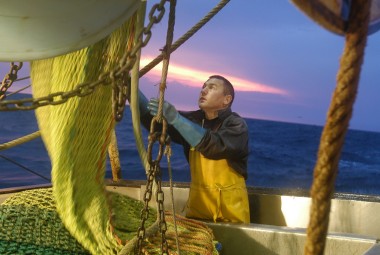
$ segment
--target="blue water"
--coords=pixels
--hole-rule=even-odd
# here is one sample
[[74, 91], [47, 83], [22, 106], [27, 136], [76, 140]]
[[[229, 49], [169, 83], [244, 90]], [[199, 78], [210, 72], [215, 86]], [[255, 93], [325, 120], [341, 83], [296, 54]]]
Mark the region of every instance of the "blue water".
[[[248, 186], [299, 189], [310, 189], [313, 177], [313, 173], [322, 127], [317, 126], [252, 119], [246, 119], [250, 132], [250, 148]], [[354, 130], [349, 130], [339, 164], [339, 171], [336, 182], [336, 191], [360, 194], [369, 194], [380, 195], [380, 133]], [[42, 141], [39, 138], [28, 143], [9, 149], [0, 151], [0, 188], [47, 183], [45, 179], [31, 173], [28, 170], [33, 171], [50, 179], [50, 161]], [[146, 179], [136, 147], [132, 129], [130, 110], [126, 108], [124, 118], [117, 126], [116, 131], [122, 169], [123, 179], [136, 180]], [[21, 111], [19, 112], [0, 112], [1, 121], [0, 130], [0, 143], [6, 142], [38, 130], [37, 124], [33, 111]], [[173, 181], [190, 181], [189, 169], [181, 147], [172, 143], [173, 154], [171, 161]], [[163, 180], [168, 180], [167, 162], [164, 158], [161, 165], [163, 170]], [[108, 161], [106, 177], [112, 177]], [[143, 136], [146, 144], [147, 133], [144, 129]], [[12, 160], [25, 167], [25, 169], [9, 161]]]

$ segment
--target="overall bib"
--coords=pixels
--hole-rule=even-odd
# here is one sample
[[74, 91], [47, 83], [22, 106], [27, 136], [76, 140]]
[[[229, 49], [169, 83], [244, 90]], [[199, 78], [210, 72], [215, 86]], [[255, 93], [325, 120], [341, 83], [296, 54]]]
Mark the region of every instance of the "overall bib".
[[217, 160], [206, 159], [201, 153], [191, 148], [189, 154], [189, 159], [191, 175], [191, 181], [189, 197], [187, 204], [186, 216], [190, 218], [204, 219], [222, 222], [237, 222], [250, 223], [250, 218], [248, 196], [244, 177], [240, 175], [230, 167], [225, 159]]

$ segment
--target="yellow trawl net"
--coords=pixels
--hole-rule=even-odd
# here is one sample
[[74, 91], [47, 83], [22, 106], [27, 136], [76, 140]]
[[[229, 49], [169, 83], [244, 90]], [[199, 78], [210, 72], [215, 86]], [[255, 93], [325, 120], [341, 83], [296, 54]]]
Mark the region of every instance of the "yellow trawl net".
[[[57, 203], [57, 210], [65, 226], [80, 243], [93, 254], [115, 254], [122, 247], [115, 237], [110, 224], [111, 212], [104, 189], [104, 179], [107, 150], [111, 132], [114, 127], [111, 105], [111, 86], [101, 86], [88, 96], [70, 98], [67, 103], [54, 106], [41, 107], [36, 110], [36, 114], [42, 138], [47, 148], [52, 164], [52, 173], [53, 193]], [[31, 62], [31, 73], [33, 96], [38, 97], [45, 96], [56, 92], [73, 90], [76, 85], [97, 80], [100, 74], [115, 68], [124, 51], [133, 29], [135, 15], [128, 22], [110, 36], [87, 48], [65, 55], [49, 59], [35, 61]]]

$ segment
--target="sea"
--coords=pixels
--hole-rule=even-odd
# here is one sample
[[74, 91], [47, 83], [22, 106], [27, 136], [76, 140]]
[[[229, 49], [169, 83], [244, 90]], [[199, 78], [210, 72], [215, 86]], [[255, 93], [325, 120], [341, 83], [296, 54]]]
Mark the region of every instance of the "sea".
[[[311, 188], [319, 143], [322, 130], [322, 126], [290, 123], [257, 119], [245, 119], [249, 127], [250, 147], [247, 186], [266, 188], [277, 188], [301, 190], [307, 190]], [[335, 192], [350, 193], [368, 195], [380, 195], [380, 133], [356, 130], [348, 130], [345, 142], [339, 163], [339, 169], [335, 185]], [[41, 138], [38, 138], [27, 143], [8, 149], [0, 151], [0, 188], [6, 188], [49, 183], [51, 167], [50, 160]], [[129, 107], [127, 107], [122, 121], [117, 124], [116, 129], [123, 179], [132, 180], [147, 180], [137, 150], [132, 128], [131, 113]], [[33, 111], [23, 111], [5, 112], [1, 111], [0, 116], [0, 145], [38, 130], [37, 122]], [[189, 168], [181, 146], [172, 143], [172, 154], [170, 161], [172, 180], [178, 182], [190, 182]], [[169, 166], [165, 157], [161, 161], [162, 177], [164, 181], [169, 180]], [[107, 159], [106, 178], [111, 178], [111, 167]], [[148, 132], [143, 128], [143, 138], [146, 146], [147, 142]]]

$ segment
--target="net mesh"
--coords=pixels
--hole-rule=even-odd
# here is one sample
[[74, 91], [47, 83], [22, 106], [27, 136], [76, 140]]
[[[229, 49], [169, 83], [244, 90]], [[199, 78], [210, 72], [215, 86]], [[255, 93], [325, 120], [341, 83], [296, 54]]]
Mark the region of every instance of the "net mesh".
[[[43, 188], [24, 191], [17, 193], [6, 200], [0, 205], [0, 254], [90, 254], [69, 232], [63, 224], [56, 210], [56, 204], [51, 188]], [[215, 248], [215, 243], [211, 229], [205, 224], [201, 222], [189, 219], [176, 215], [179, 245], [180, 252], [184, 255], [197, 254], [219, 254]], [[126, 243], [136, 236], [138, 227], [141, 225], [140, 214], [144, 206], [143, 202], [131, 198], [114, 192], [108, 192], [107, 195], [115, 206], [122, 207], [124, 212], [112, 215], [112, 222], [115, 227], [115, 231], [119, 237]], [[161, 254], [161, 236], [158, 231], [152, 236], [146, 238], [143, 243], [142, 252], [145, 254]], [[173, 216], [170, 212], [166, 212], [166, 220], [168, 228], [166, 233], [169, 249], [169, 254], [177, 254], [176, 239]], [[153, 224], [155, 220], [155, 209], [150, 207], [150, 213], [145, 225], [149, 226]]]

